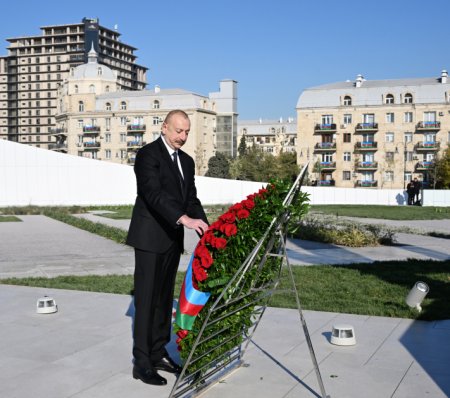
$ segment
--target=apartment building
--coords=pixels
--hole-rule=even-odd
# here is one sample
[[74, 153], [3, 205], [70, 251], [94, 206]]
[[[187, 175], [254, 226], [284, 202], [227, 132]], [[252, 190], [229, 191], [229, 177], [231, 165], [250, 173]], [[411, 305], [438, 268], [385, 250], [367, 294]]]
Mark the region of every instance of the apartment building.
[[[220, 109], [227, 111], [237, 108], [235, 93], [237, 82], [230, 80], [220, 81], [220, 91], [211, 93], [207, 96], [201, 95], [181, 89], [162, 89], [157, 86], [153, 89], [134, 91], [120, 90], [117, 73], [107, 66], [98, 63], [98, 53], [92, 48], [88, 55], [88, 62], [73, 69], [60, 87], [58, 93], [55, 134], [56, 142], [50, 144], [50, 149], [75, 155], [129, 165], [134, 165], [136, 153], [140, 147], [160, 137], [161, 125], [167, 113], [174, 109], [182, 109], [189, 115], [191, 122], [191, 131], [187, 142], [183, 149], [195, 159], [197, 175], [204, 175], [207, 170], [208, 159], [218, 151], [217, 123], [219, 118], [230, 114], [219, 112], [217, 102], [221, 102]], [[227, 134], [231, 137], [231, 131]]]
[[265, 120], [261, 119], [257, 120], [243, 120], [238, 122], [238, 146], [241, 141], [241, 137], [245, 137], [246, 146], [251, 147], [253, 146], [260, 149], [265, 152], [271, 153], [277, 155], [282, 152], [295, 152], [297, 144], [297, 121], [293, 118], [288, 118], [284, 120], [281, 118], [277, 120]]
[[8, 55], [0, 57], [0, 138], [45, 148], [56, 140], [51, 133], [55, 125], [56, 100], [58, 87], [74, 68], [86, 62], [88, 53], [92, 46], [99, 55], [99, 63], [108, 66], [117, 73], [117, 83], [120, 90], [141, 90], [145, 88], [147, 68], [136, 64], [135, 47], [122, 43], [119, 31], [101, 26], [98, 19], [84, 18], [81, 23], [62, 25], [42, 26], [40, 35], [32, 36], [9, 38]]
[[303, 91], [297, 102], [298, 136], [297, 156], [299, 164], [310, 162], [310, 177], [317, 185], [345, 187], [402, 188], [412, 179], [417, 177], [426, 186], [433, 186], [435, 160], [447, 147], [450, 140], [450, 84], [447, 73], [444, 69], [439, 77], [390, 80], [366, 80], [359, 74], [355, 81], [340, 82], [309, 88]]

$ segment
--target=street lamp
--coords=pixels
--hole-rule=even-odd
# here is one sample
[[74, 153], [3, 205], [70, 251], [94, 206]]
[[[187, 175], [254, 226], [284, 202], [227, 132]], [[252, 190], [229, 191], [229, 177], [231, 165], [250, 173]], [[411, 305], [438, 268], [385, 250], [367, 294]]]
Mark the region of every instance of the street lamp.
[[[403, 165], [403, 182], [404, 182], [403, 186], [403, 190], [407, 189], [406, 188], [406, 170], [407, 152], [407, 147], [408, 141], [404, 140], [406, 141], [402, 143], [404, 147], [403, 156], [404, 154]], [[397, 145], [395, 151], [398, 155], [399, 151]]]

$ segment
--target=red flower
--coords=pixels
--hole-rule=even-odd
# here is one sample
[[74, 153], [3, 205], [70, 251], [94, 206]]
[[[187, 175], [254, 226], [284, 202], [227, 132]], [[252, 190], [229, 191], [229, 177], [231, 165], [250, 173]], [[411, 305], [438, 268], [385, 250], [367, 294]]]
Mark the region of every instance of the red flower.
[[178, 344], [177, 349], [180, 353], [182, 351], [182, 347], [179, 345]]
[[218, 249], [223, 249], [225, 248], [227, 243], [226, 239], [219, 237], [217, 238], [215, 238], [213, 247], [217, 248]]
[[176, 334], [182, 339], [186, 337], [189, 333], [189, 331], [184, 329], [180, 329]]
[[249, 199], [247, 199], [242, 202], [245, 208], [249, 210], [252, 210], [254, 208], [255, 204], [253, 200]]
[[243, 209], [243, 205], [241, 203], [237, 203], [235, 204], [229, 208], [229, 211], [234, 212], [236, 212], [242, 209]]
[[206, 246], [204, 245], [198, 244], [194, 252], [194, 256], [198, 257], [202, 258], [200, 257], [208, 256], [209, 254], [209, 252]]
[[220, 216], [219, 219], [225, 223], [230, 223], [230, 224], [235, 222], [236, 217], [235, 217], [234, 213], [228, 212]]
[[213, 260], [208, 251], [208, 255], [200, 258], [201, 264], [201, 266], [205, 268], [209, 268], [213, 263]]
[[237, 217], [240, 219], [244, 219], [249, 217], [250, 213], [249, 211], [245, 209], [242, 209], [237, 212]]
[[202, 236], [201, 240], [203, 243], [207, 243], [214, 247], [214, 240], [216, 239], [212, 231], [208, 231]]
[[263, 188], [258, 191], [258, 195], [262, 198], [264, 198], [268, 192], [268, 190], [264, 188]]
[[176, 344], [179, 345], [182, 340], [181, 338], [177, 338], [176, 340]]
[[237, 234], [237, 228], [235, 224], [224, 224], [220, 229], [222, 233], [229, 237]]
[[196, 267], [198, 268], [193, 269], [194, 273], [194, 275], [197, 281], [201, 282], [207, 279], [208, 277], [208, 275], [204, 268], [200, 267]]
[[220, 219], [211, 224], [208, 230], [210, 231], [219, 230], [220, 230], [220, 227], [223, 223]]

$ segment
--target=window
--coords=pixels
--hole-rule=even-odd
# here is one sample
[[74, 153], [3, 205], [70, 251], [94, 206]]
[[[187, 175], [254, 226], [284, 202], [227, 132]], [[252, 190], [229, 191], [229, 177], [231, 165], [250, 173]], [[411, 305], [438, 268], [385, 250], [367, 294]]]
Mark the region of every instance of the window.
[[160, 102], [157, 100], [156, 99], [153, 103], [153, 109], [159, 109], [160, 107]]
[[410, 172], [405, 172], [404, 175], [404, 180], [405, 182], [409, 182], [412, 181], [412, 173]]
[[78, 127], [81, 128], [84, 126], [84, 122], [81, 118], [79, 121], [78, 119]]
[[105, 121], [106, 126], [106, 130], [109, 131], [111, 127], [111, 118], [106, 118]]
[[98, 67], [97, 70], [97, 75], [101, 76], [103, 71], [102, 68], [103, 67]]
[[389, 123], [394, 123], [395, 118], [394, 117], [394, 113], [386, 113], [386, 122]]
[[111, 133], [106, 133], [105, 136], [105, 142], [107, 143], [111, 143]]
[[127, 109], [127, 105], [125, 101], [122, 101], [120, 104], [120, 108], [121, 110], [125, 110]]
[[394, 104], [394, 96], [391, 94], [387, 94], [385, 98], [385, 103], [388, 104]]
[[404, 121], [405, 123], [409, 123], [413, 122], [413, 113], [411, 112], [405, 112], [404, 115]]
[[74, 88], [74, 93], [76, 93], [76, 95], [79, 91], [78, 85], [75, 85]]
[[153, 117], [153, 125], [158, 125], [159, 123], [159, 117]]
[[384, 181], [387, 182], [392, 182], [394, 179], [394, 175], [393, 171], [385, 171], [384, 174]]
[[120, 142], [126, 142], [126, 134], [124, 133], [120, 133]]
[[108, 84], [105, 88], [105, 92], [109, 92], [110, 91], [110, 87]]
[[385, 155], [385, 159], [387, 162], [391, 162], [394, 161], [394, 152], [386, 152]]
[[79, 101], [78, 106], [79, 113], [80, 112], [84, 112], [84, 105], [83, 101]]
[[413, 136], [414, 135], [410, 132], [406, 132], [405, 134], [404, 132], [404, 141], [405, 143], [409, 143], [412, 142]]
[[344, 114], [343, 119], [343, 123], [346, 124], [352, 124], [352, 115], [350, 114]]
[[349, 171], [343, 171], [343, 175], [342, 179], [345, 181], [347, 181], [351, 180], [351, 172]]
[[375, 115], [373, 114], [363, 114], [363, 123], [369, 124], [373, 124], [375, 121]]
[[95, 93], [95, 85], [91, 84], [89, 87], [89, 92], [91, 93]]
[[111, 151], [110, 149], [106, 149], [105, 152], [105, 158], [107, 159], [111, 159]]
[[436, 112], [424, 112], [424, 121], [427, 122], [435, 122], [436, 120]]
[[406, 93], [404, 97], [404, 103], [409, 104], [413, 103], [413, 98], [412, 94], [408, 93]]
[[343, 159], [343, 160], [349, 162], [347, 161], [351, 161], [351, 152], [344, 152]]
[[394, 133], [390, 132], [389, 132], [385, 134], [385, 142], [394, 142]]
[[410, 151], [406, 151], [404, 154], [404, 160], [407, 161], [411, 161], [413, 160], [414, 152]]
[[322, 154], [322, 162], [333, 162], [333, 154], [331, 153], [326, 153]]
[[125, 150], [121, 150], [120, 153], [120, 157], [121, 159], [125, 159], [127, 156], [127, 151]]
[[120, 124], [121, 126], [125, 126], [127, 122], [127, 117], [120, 117]]
[[343, 136], [343, 142], [346, 143], [350, 143], [351, 141], [351, 133], [344, 133]]
[[322, 115], [322, 124], [325, 125], [333, 124], [333, 115]]
[[107, 111], [111, 111], [111, 103], [107, 102], [109, 103], [106, 103], [106, 109]]
[[349, 96], [345, 96], [344, 99], [344, 106], [348, 106], [352, 105], [352, 98]]

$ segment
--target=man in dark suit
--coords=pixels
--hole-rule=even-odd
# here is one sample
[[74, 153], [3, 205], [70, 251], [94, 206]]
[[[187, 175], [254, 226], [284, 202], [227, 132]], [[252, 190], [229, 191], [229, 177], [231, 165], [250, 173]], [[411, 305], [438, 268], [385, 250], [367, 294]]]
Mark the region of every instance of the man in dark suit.
[[180, 255], [183, 251], [184, 227], [193, 229], [201, 236], [208, 227], [206, 216], [197, 195], [194, 178], [195, 168], [193, 159], [180, 149], [186, 142], [190, 129], [190, 119], [184, 111], [174, 110], [167, 115], [162, 126], [162, 135], [155, 141], [141, 148], [137, 154], [134, 169], [137, 181], [137, 196], [128, 233], [127, 244], [135, 248], [134, 298], [135, 306], [134, 339], [133, 354], [134, 360], [133, 377], [148, 384], [159, 385], [167, 385], [167, 380], [158, 374], [158, 370], [178, 373], [182, 370], [169, 356], [165, 348], [170, 339], [172, 308], [175, 281]]

